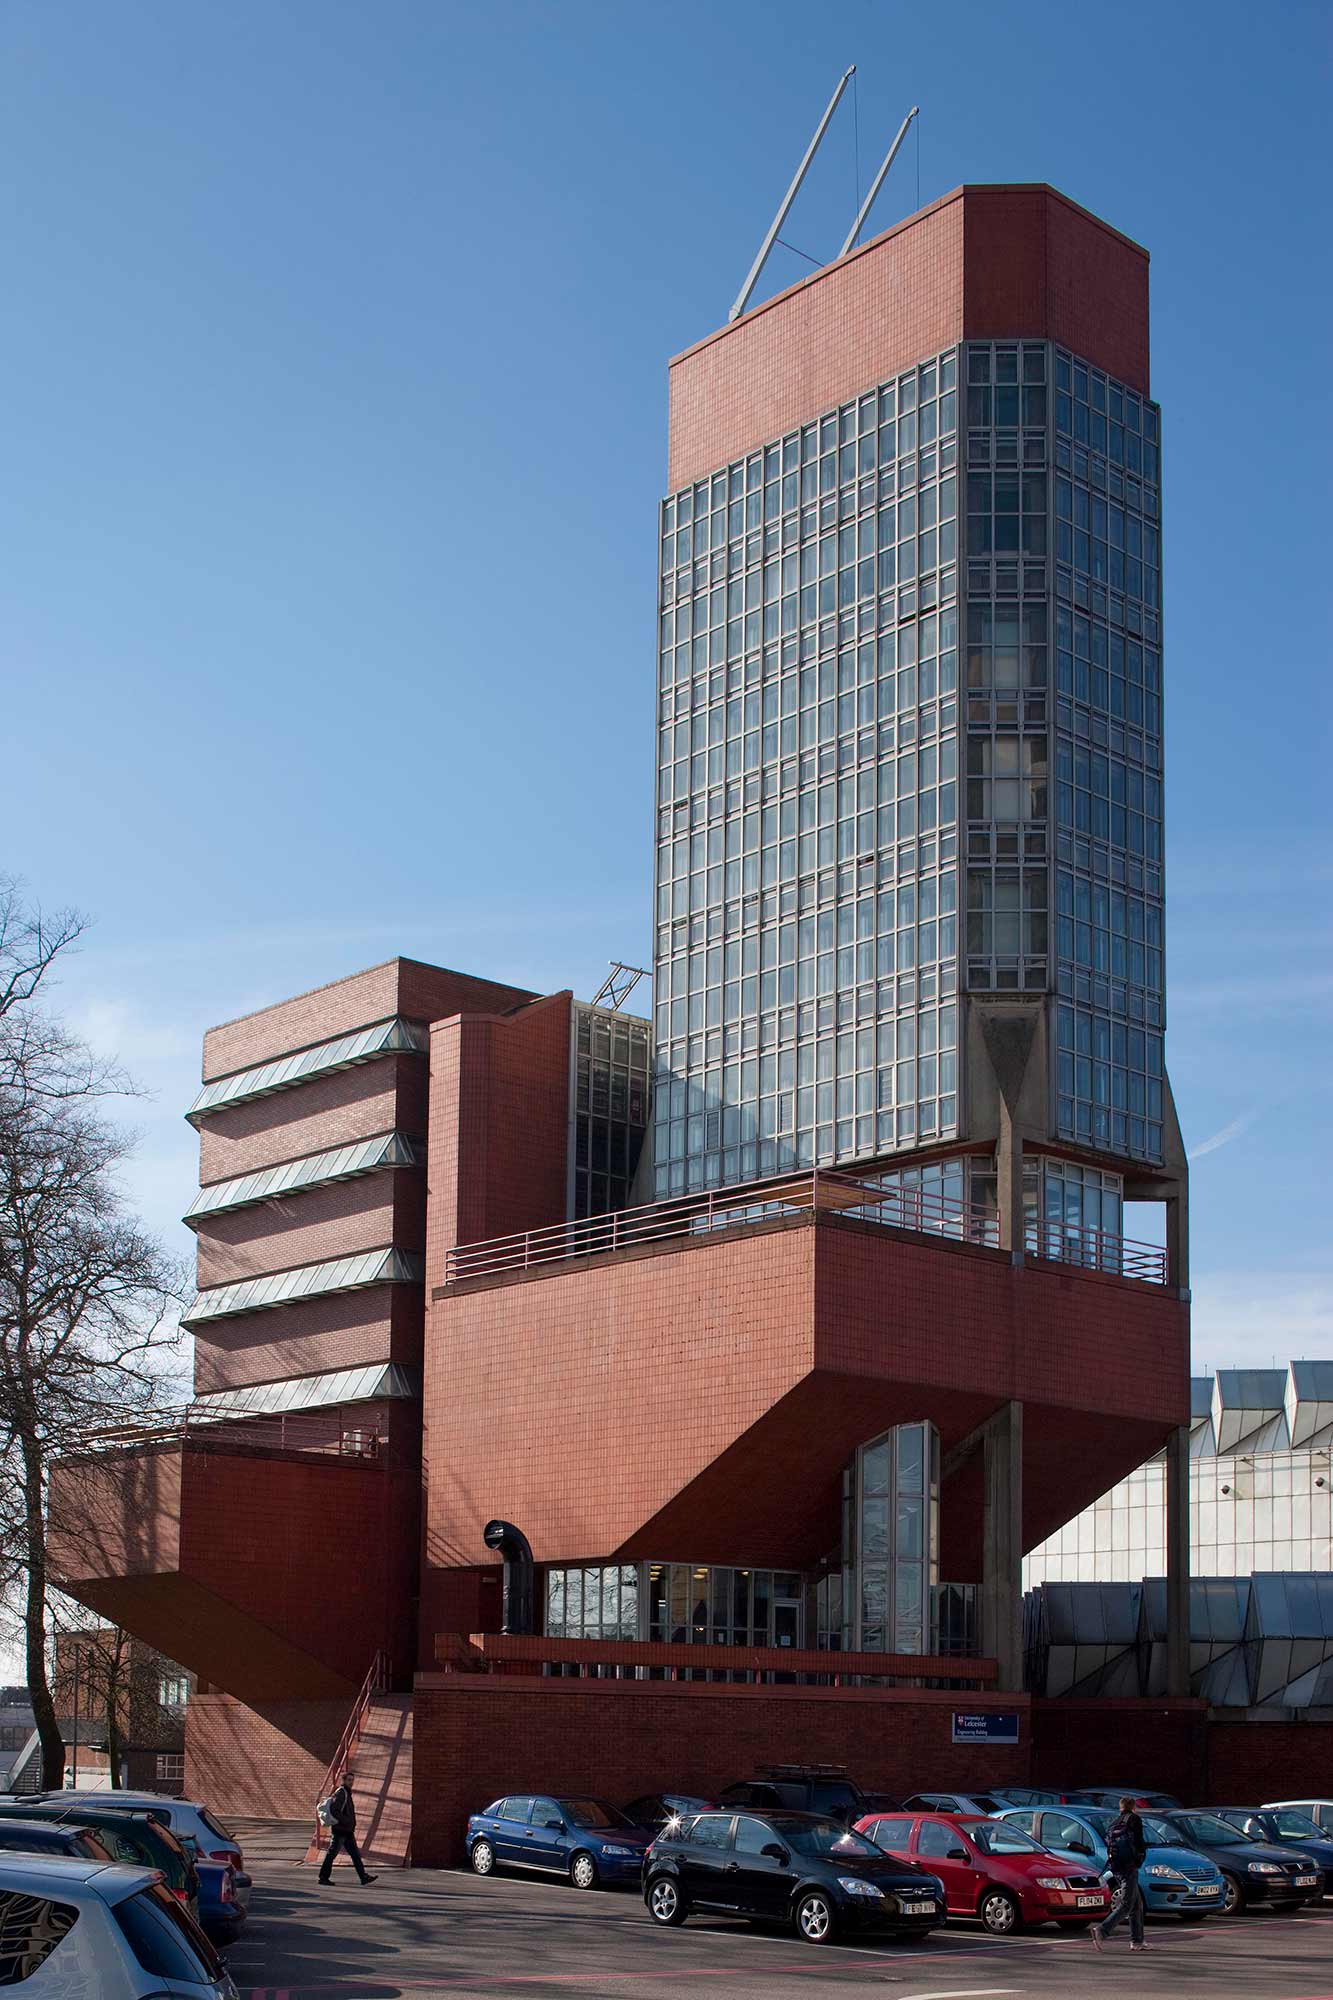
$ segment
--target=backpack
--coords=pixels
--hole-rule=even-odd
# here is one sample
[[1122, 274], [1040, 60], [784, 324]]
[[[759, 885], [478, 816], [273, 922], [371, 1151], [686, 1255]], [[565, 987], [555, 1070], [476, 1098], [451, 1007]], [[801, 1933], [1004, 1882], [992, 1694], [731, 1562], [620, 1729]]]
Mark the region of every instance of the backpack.
[[332, 1794], [319, 1802], [316, 1809], [316, 1814], [319, 1824], [326, 1829], [330, 1829], [333, 1825]]
[[1110, 1832], [1108, 1854], [1113, 1869], [1124, 1871], [1135, 1869], [1142, 1863], [1145, 1850], [1134, 1826], [1127, 1821], [1116, 1821]]

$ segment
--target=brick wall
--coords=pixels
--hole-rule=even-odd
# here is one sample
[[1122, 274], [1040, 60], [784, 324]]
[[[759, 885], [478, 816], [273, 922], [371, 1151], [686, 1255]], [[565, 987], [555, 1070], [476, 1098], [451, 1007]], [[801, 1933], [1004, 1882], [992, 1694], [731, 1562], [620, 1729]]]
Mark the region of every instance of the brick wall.
[[185, 1796], [204, 1799], [220, 1816], [295, 1819], [312, 1824], [322, 1782], [350, 1712], [351, 1702], [291, 1701], [252, 1708], [221, 1694], [195, 1695], [188, 1709], [185, 1737], [186, 1775]]
[[407, 1283], [369, 1287], [213, 1321], [197, 1330], [195, 1353], [195, 1389], [199, 1393], [391, 1360], [417, 1366], [422, 1349], [422, 1296], [420, 1287]]
[[202, 1071], [205, 1081], [265, 1062], [277, 1055], [305, 1048], [393, 1015], [427, 1021], [460, 1011], [489, 1011], [514, 1005], [533, 997], [528, 990], [404, 958], [396, 958], [206, 1031]]
[[[655, 1789], [674, 1788], [704, 1796], [772, 1761], [829, 1762], [844, 1765], [863, 1787], [904, 1794], [927, 1784], [1024, 1783], [1029, 1765], [1025, 1699], [912, 1691], [820, 1689], [421, 1674], [415, 1695], [413, 1858], [419, 1866], [457, 1865], [467, 1816], [508, 1790], [593, 1794], [620, 1803]], [[950, 1741], [953, 1710], [1018, 1709], [1025, 1717], [1018, 1746], [957, 1746]]]
[[382, 1169], [355, 1179], [284, 1196], [275, 1201], [202, 1218], [197, 1226], [197, 1275], [200, 1288], [230, 1283], [247, 1277], [345, 1257], [389, 1243], [405, 1251], [425, 1251], [425, 1176], [412, 1168]]
[[1039, 1700], [1032, 1703], [1032, 1783], [1056, 1788], [1124, 1784], [1165, 1791], [1188, 1803], [1204, 1803], [1209, 1797], [1208, 1773], [1211, 1733], [1205, 1704], [1193, 1701]]
[[[841, 1470], [855, 1447], [891, 1424], [925, 1417], [937, 1423], [946, 1450], [1012, 1396], [1025, 1400], [1025, 1542], [1030, 1546], [1159, 1447], [1172, 1424], [1187, 1417], [1187, 1308], [1162, 1290], [1089, 1274], [1013, 1266], [1006, 1255], [807, 1213], [775, 1226], [552, 1268], [509, 1282], [461, 1288], [431, 1300], [425, 1378], [429, 1564], [477, 1562], [485, 1519], [498, 1513], [519, 1523], [540, 1561], [607, 1556], [809, 1566], [837, 1545]], [[950, 1577], [975, 1575], [979, 1551], [965, 1530], [952, 1544]], [[614, 1477], [589, 1479], [574, 1469], [611, 1463]], [[962, 1514], [980, 1518], [964, 1483]]]
[[381, 1057], [209, 1115], [200, 1133], [200, 1184], [222, 1180], [396, 1129], [423, 1138], [426, 1130], [427, 1065], [423, 1054], [409, 1053]]
[[968, 336], [1056, 338], [1146, 393], [1148, 388], [1148, 253], [1050, 187], [960, 187], [841, 260], [780, 294], [673, 360], [670, 367], [669, 489], [675, 489]]
[[1220, 1805], [1328, 1795], [1333, 1784], [1333, 1720], [1306, 1720], [1297, 1712], [1269, 1718], [1226, 1719], [1213, 1712], [1207, 1732], [1208, 1801]]

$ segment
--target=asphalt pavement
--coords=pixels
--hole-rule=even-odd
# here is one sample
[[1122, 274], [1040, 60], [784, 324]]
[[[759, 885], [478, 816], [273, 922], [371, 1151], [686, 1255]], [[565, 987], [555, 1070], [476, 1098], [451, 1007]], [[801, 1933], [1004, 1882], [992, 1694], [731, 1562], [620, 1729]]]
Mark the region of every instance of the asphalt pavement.
[[787, 1995], [876, 1994], [899, 2000], [1169, 2000], [1333, 2000], [1333, 1901], [1286, 1917], [1265, 1912], [1185, 1926], [1173, 1918], [1149, 1922], [1147, 1952], [1133, 1955], [1118, 1935], [1098, 1954], [1086, 1937], [1039, 1929], [1014, 1939], [991, 1940], [976, 1925], [955, 1923], [925, 1940], [807, 1946], [784, 1934], [735, 1921], [697, 1918], [671, 1932], [655, 1929], [632, 1892], [580, 1891], [542, 1879], [423, 1870], [385, 1871], [366, 1889], [340, 1864], [328, 1889], [290, 1858], [299, 1841], [246, 1830], [245, 1846], [255, 1885], [249, 1926], [226, 1956], [245, 2000], [466, 2000], [543, 2000], [543, 1996], [646, 2000], [716, 1995], [751, 2000]]

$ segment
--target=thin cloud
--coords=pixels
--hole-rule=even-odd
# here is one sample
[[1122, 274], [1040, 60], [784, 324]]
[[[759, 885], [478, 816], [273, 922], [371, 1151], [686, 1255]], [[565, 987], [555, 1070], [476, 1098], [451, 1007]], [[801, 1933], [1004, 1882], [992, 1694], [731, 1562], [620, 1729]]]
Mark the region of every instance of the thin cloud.
[[1258, 1116], [1258, 1112], [1251, 1112], [1237, 1117], [1203, 1142], [1188, 1151], [1187, 1157], [1191, 1164], [1204, 1157], [1221, 1149], [1252, 1126]]

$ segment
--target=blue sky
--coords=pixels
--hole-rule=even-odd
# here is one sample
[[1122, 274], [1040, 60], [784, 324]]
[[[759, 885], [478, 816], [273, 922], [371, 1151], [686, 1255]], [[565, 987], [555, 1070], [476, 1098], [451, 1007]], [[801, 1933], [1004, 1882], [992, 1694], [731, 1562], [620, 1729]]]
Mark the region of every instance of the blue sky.
[[[1328, 8], [1280, 2], [1257, 19], [1236, 5], [910, 9], [867, 4], [455, 5], [398, 0], [117, 0], [9, 0], [0, 16], [5, 420], [0, 611], [9, 742], [0, 805], [0, 858], [48, 902], [79, 901], [98, 923], [58, 996], [93, 1039], [124, 1054], [150, 1089], [131, 1189], [147, 1216], [182, 1246], [195, 1149], [179, 1111], [194, 1092], [203, 1026], [400, 951], [544, 988], [594, 989], [609, 959], [649, 953], [655, 505], [664, 479], [665, 359], [721, 322], [836, 75], [853, 59], [859, 74], [786, 233], [815, 258], [833, 254], [879, 157], [911, 101], [924, 108], [875, 210], [880, 227], [965, 180], [1049, 180], [1152, 249], [1155, 390], [1164, 403], [1171, 1074], [1194, 1151], [1195, 1356], [1201, 1365], [1333, 1352], [1333, 1264], [1326, 1210], [1333, 869], [1328, 840]], [[779, 252], [766, 290], [809, 268]]]

